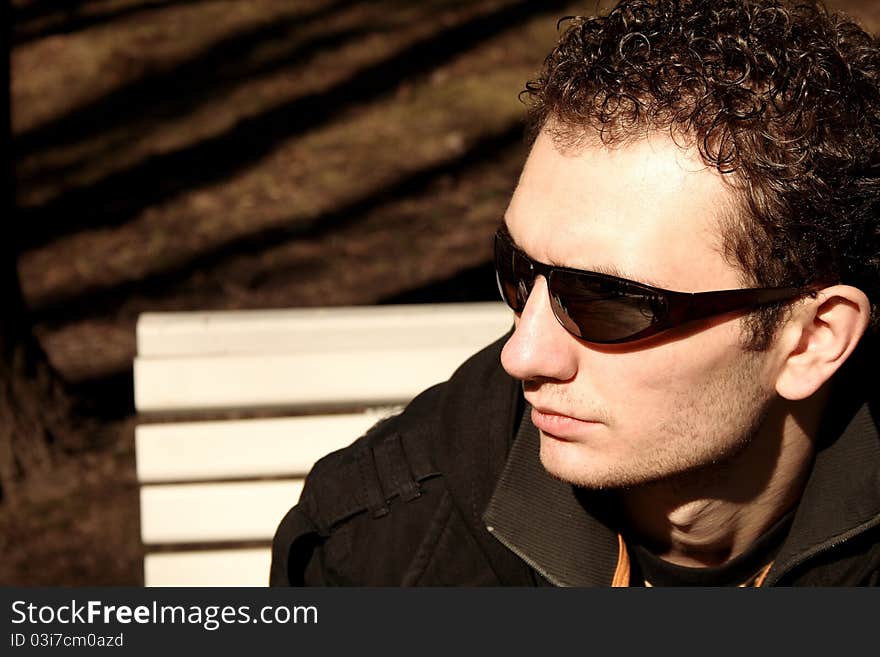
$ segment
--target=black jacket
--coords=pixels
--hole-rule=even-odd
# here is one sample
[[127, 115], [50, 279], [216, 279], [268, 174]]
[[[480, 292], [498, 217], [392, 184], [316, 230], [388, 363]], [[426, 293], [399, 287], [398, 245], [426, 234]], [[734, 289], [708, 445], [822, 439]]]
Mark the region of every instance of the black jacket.
[[[520, 386], [499, 367], [502, 339], [467, 360], [448, 382], [432, 387], [413, 400], [401, 414], [381, 422], [353, 444], [320, 460], [310, 473], [298, 504], [283, 518], [274, 537], [271, 585], [425, 586], [430, 585], [611, 585], [618, 563], [618, 536], [602, 513], [602, 499], [551, 478], [540, 465], [534, 435], [522, 421], [524, 404]], [[880, 439], [871, 406], [847, 391], [820, 451], [788, 535], [776, 557], [764, 585], [880, 585]]]

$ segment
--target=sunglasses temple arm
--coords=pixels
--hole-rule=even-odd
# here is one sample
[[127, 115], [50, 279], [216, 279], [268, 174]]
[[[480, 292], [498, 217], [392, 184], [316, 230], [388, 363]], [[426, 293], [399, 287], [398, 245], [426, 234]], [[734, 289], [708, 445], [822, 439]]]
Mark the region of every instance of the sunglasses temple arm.
[[679, 322], [696, 320], [719, 315], [739, 310], [761, 306], [783, 301], [788, 301], [806, 294], [816, 294], [812, 288], [796, 287], [788, 288], [761, 288], [698, 293], [682, 293], [675, 298], [670, 306], [670, 319]]

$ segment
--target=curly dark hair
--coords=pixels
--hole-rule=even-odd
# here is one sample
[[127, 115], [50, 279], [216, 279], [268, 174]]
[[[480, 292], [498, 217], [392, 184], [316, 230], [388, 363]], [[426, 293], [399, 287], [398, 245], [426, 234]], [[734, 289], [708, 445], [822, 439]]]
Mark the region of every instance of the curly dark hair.
[[[852, 21], [829, 11], [819, 2], [790, 3], [774, 0], [624, 0], [603, 17], [565, 17], [566, 26], [537, 79], [525, 85], [533, 134], [552, 123], [555, 138], [577, 139], [595, 134], [608, 146], [638, 139], [650, 131], [664, 130], [698, 148], [704, 161], [728, 176], [742, 202], [737, 216], [724, 221], [724, 255], [743, 272], [743, 285], [782, 286], [840, 282], [858, 287], [870, 298], [873, 329], [877, 330], [880, 274], [880, 43]], [[780, 307], [750, 314], [748, 347], [766, 349], [782, 314]]]

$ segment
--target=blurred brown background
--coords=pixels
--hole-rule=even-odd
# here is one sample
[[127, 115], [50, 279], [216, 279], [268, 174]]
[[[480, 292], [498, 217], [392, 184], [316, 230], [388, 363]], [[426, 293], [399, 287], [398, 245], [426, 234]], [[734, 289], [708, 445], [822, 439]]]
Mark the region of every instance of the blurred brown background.
[[[131, 370], [137, 315], [143, 311], [256, 308], [495, 299], [494, 280], [489, 263], [491, 234], [507, 202], [525, 155], [518, 93], [554, 43], [559, 16], [593, 12], [597, 2], [322, 0], [6, 0], [11, 79], [13, 189], [6, 224], [7, 273], [3, 332], [0, 338], [8, 363], [0, 372], [7, 429], [0, 430], [0, 584], [142, 584], [142, 565], [134, 468]], [[837, 0], [827, 5], [848, 12], [875, 33], [880, 29], [880, 4], [874, 0]]]

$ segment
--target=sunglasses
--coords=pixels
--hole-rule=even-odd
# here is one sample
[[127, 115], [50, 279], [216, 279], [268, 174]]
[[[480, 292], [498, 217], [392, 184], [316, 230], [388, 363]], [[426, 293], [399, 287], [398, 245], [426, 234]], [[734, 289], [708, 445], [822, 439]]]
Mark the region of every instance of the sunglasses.
[[807, 294], [815, 296], [815, 289], [808, 287], [753, 288], [691, 293], [672, 291], [605, 274], [545, 264], [532, 259], [514, 243], [506, 228], [501, 228], [495, 235], [494, 257], [498, 287], [505, 302], [517, 313], [522, 312], [537, 276], [545, 277], [554, 314], [559, 323], [574, 336], [591, 343], [614, 344], [640, 340], [686, 323], [731, 312], [794, 299]]

